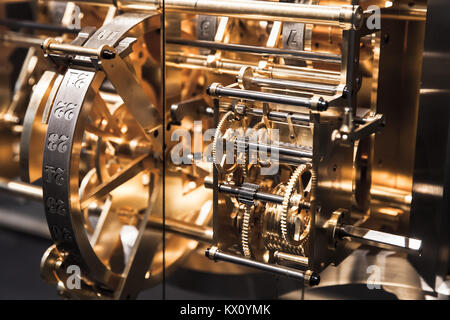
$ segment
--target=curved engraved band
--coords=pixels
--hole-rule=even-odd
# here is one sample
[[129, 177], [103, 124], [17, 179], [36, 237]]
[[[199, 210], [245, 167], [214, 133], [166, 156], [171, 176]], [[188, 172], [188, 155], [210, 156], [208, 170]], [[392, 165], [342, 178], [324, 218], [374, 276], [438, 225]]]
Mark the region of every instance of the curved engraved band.
[[[49, 119], [44, 146], [42, 175], [43, 179], [43, 192], [46, 217], [52, 238], [67, 263], [79, 265], [83, 271], [97, 281], [111, 287], [116, 287], [122, 275], [113, 272], [107, 268], [97, 256], [92, 248], [84, 227], [84, 219], [82, 213], [82, 203], [79, 196], [79, 167], [84, 129], [91, 109], [95, 107], [93, 102], [106, 75], [101, 65], [93, 61], [92, 67], [85, 63], [77, 65], [77, 59], [90, 62], [90, 57], [80, 57], [76, 56], [75, 61], [67, 70], [54, 100]], [[106, 46], [115, 48], [128, 32], [140, 24], [149, 21], [159, 23], [158, 13], [150, 14], [127, 13], [117, 17], [108, 24], [96, 31], [83, 47], [94, 49]]]

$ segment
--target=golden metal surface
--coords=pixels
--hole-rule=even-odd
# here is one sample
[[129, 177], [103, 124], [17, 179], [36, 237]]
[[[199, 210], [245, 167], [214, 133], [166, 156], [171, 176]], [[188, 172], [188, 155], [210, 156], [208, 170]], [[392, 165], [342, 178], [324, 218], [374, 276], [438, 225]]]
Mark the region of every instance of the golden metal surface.
[[[71, 298], [127, 299], [156, 284], [178, 267], [196, 272], [206, 272], [218, 278], [231, 274], [247, 274], [250, 269], [236, 266], [242, 265], [279, 274], [284, 272], [311, 285], [322, 271], [328, 284], [348, 282], [329, 269], [353, 261], [362, 240], [377, 248], [408, 249], [427, 239], [409, 238], [411, 212], [414, 205], [413, 187], [420, 88], [426, 17], [426, 1], [366, 1], [334, 0], [286, 1], [214, 0], [164, 0], [134, 0], [112, 0], [46, 1], [38, 1], [37, 23], [58, 25], [67, 32], [36, 31], [0, 29], [0, 74], [0, 190], [43, 202], [54, 244], [44, 255], [40, 269], [46, 281], [56, 284], [61, 296]], [[420, 297], [416, 274], [401, 263], [410, 275], [397, 281], [388, 271], [382, 282], [387, 289], [401, 296]], [[12, 89], [6, 79], [13, 79], [13, 66], [8, 59], [16, 46], [29, 50]], [[82, 289], [68, 289], [66, 269], [71, 262], [82, 266]], [[17, 176], [19, 154], [22, 181], [31, 183], [43, 179], [43, 189], [7, 179]], [[229, 268], [220, 263], [214, 265], [203, 257], [206, 247], [212, 246], [208, 256], [237, 264]], [[380, 11], [380, 30], [369, 25], [374, 4]], [[360, 283], [364, 272], [358, 270], [354, 281]], [[274, 166], [275, 172], [264, 173]]]

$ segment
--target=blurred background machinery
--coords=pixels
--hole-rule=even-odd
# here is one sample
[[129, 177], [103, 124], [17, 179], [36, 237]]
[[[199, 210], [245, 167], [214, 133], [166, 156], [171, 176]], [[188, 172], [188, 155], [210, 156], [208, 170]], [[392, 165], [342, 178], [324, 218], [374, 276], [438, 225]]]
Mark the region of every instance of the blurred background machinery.
[[[37, 275], [56, 288], [58, 295], [68, 299], [220, 298], [347, 299], [352, 298], [449, 299], [449, 217], [450, 139], [448, 101], [448, 45], [436, 36], [446, 30], [449, 5], [444, 0], [400, 1], [301, 0], [297, 1], [141, 0], [30, 1], [8, 0], [0, 2], [1, 81], [0, 86], [0, 212], [2, 263], [1, 298], [54, 298], [55, 294]], [[13, 281], [17, 291], [8, 290]], [[22, 269], [31, 262], [32, 270]]]

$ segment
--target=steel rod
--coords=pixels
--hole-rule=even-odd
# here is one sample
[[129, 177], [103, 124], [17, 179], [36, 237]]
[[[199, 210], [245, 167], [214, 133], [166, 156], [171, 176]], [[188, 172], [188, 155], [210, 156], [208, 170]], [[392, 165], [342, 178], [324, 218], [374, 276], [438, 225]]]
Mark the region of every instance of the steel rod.
[[285, 261], [300, 265], [300, 266], [307, 267], [309, 262], [308, 258], [303, 256], [295, 255], [278, 251], [277, 250], [274, 254], [275, 259], [279, 262]]
[[38, 37], [25, 35], [20, 33], [10, 31], [6, 31], [6, 32], [0, 34], [0, 41], [13, 44], [18, 46], [25, 47], [40, 47], [42, 44], [44, 40]]
[[[268, 202], [278, 204], [282, 204], [284, 197], [279, 195], [257, 191], [254, 195], [254, 200], [259, 200], [264, 202]], [[219, 192], [236, 196], [239, 196], [240, 192], [239, 187], [223, 184], [218, 184], [218, 190]], [[204, 184], [206, 188], [213, 189], [213, 180], [209, 177], [204, 178]], [[305, 201], [301, 206], [305, 209], [309, 209], [311, 205]]]
[[249, 61], [240, 61], [220, 58], [215, 60], [211, 63], [206, 56], [187, 54], [181, 53], [167, 52], [167, 66], [177, 68], [197, 69], [220, 74], [227, 74], [237, 76], [242, 67], [250, 66], [255, 73], [261, 73], [266, 79], [295, 81], [321, 84], [330, 84], [330, 87], [337, 86], [340, 82], [340, 73], [335, 73], [320, 69], [308, 69], [301, 67], [297, 67], [285, 65], [275, 65], [269, 70], [259, 70], [257, 65], [253, 62]]
[[[293, 124], [302, 125], [308, 125], [311, 121], [310, 114], [308, 113], [289, 112], [277, 111], [269, 111], [267, 114], [268, 120], [286, 122], [289, 116]], [[252, 108], [248, 110], [248, 114], [256, 116], [264, 116], [264, 112], [263, 109], [256, 108]], [[366, 118], [354, 117], [353, 121], [355, 125], [363, 125], [368, 123], [371, 120]], [[226, 110], [230, 110], [232, 106], [223, 108]], [[312, 158], [312, 154], [308, 157]]]
[[221, 43], [212, 41], [200, 40], [191, 40], [179, 38], [168, 38], [166, 43], [194, 47], [205, 48], [213, 50], [220, 50], [238, 52], [261, 55], [272, 55], [284, 58], [297, 58], [303, 60], [326, 62], [340, 64], [342, 56], [338, 55], [325, 53], [301, 51], [299, 50], [288, 50], [276, 48], [271, 48], [239, 44]]
[[[311, 121], [310, 116], [310, 114], [302, 113], [293, 113], [278, 111], [269, 111], [267, 115], [268, 119], [274, 121], [280, 121], [284, 122], [287, 121], [288, 117], [290, 117], [293, 124], [307, 124]], [[259, 116], [264, 116], [264, 112], [263, 109], [253, 108], [251, 109], [250, 109], [248, 113], [252, 115]]]
[[250, 150], [262, 150], [260, 149], [267, 150], [269, 154], [270, 153], [277, 153], [280, 155], [289, 156], [287, 157], [305, 158], [312, 159], [312, 151], [306, 151], [298, 149], [293, 149], [278, 145], [268, 144], [266, 144], [255, 142], [250, 141], [246, 143], [246, 144]]
[[247, 90], [236, 89], [232, 88], [224, 87], [220, 85], [215, 83], [207, 88], [207, 94], [212, 96], [223, 97], [238, 98], [246, 100], [274, 103], [288, 105], [311, 108], [312, 109], [316, 109], [320, 111], [324, 111], [328, 109], [328, 102], [321, 98], [314, 102], [313, 99], [296, 96], [292, 96]]
[[302, 82], [287, 80], [279, 79], [275, 79], [256, 77], [250, 77], [248, 80], [254, 85], [261, 87], [271, 87], [296, 90], [310, 92], [319, 93], [323, 93], [329, 95], [335, 95], [337, 92], [337, 87], [335, 86]]
[[43, 42], [42, 47], [45, 52], [59, 52], [84, 56], [91, 56], [98, 57], [102, 56], [104, 58], [112, 58], [116, 55], [113, 51], [106, 50], [103, 48], [91, 48], [74, 45], [70, 44], [60, 43], [50, 37]]
[[[239, 135], [234, 143], [235, 150], [240, 143], [245, 144], [245, 149], [254, 151], [261, 150], [265, 150], [268, 154], [275, 153], [283, 156], [297, 158], [305, 158], [310, 161], [313, 156], [312, 151], [308, 151], [299, 149], [294, 149], [279, 145], [280, 144], [267, 144], [258, 142], [250, 141], [239, 141]], [[226, 146], [227, 141], [224, 137], [223, 143], [224, 141], [223, 146]], [[301, 161], [301, 163], [305, 163], [305, 161]]]
[[199, 241], [210, 244], [213, 240], [213, 232], [212, 228], [193, 224], [169, 218], [165, 218], [164, 223], [162, 217], [150, 216], [147, 223], [147, 227], [149, 228], [161, 230], [165, 227], [166, 232], [179, 235], [193, 240]]
[[31, 184], [18, 181], [9, 180], [4, 178], [0, 178], [0, 191], [30, 199], [32, 200], [41, 201], [43, 197], [42, 188], [38, 186], [35, 186]]
[[336, 234], [339, 238], [357, 242], [380, 248], [404, 252], [415, 255], [421, 255], [422, 242], [421, 240], [415, 239], [393, 234], [378, 231], [365, 228], [348, 225], [341, 225], [337, 227]]
[[216, 261], [224, 261], [260, 270], [284, 276], [298, 280], [302, 281], [306, 284], [310, 286], [314, 286], [320, 284], [320, 277], [317, 273], [309, 271], [301, 271], [294, 269], [282, 266], [267, 263], [263, 263], [255, 260], [249, 259], [220, 251], [217, 247], [211, 247], [205, 251], [205, 255], [210, 259]]

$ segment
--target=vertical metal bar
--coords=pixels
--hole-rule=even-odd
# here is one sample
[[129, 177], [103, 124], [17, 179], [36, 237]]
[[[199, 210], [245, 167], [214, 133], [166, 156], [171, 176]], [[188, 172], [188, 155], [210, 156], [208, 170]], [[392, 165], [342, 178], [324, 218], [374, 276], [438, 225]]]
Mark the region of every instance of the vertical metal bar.
[[[219, 184], [218, 177], [218, 171], [214, 163], [213, 164], [213, 220], [213, 244], [217, 244], [219, 240], [218, 237], [219, 233], [218, 231], [218, 227], [220, 223], [218, 213], [219, 215], [218, 208], [218, 202], [219, 192], [218, 188]], [[219, 120], [219, 114], [220, 106], [218, 97], [213, 99], [214, 111], [214, 125], [217, 127]]]

